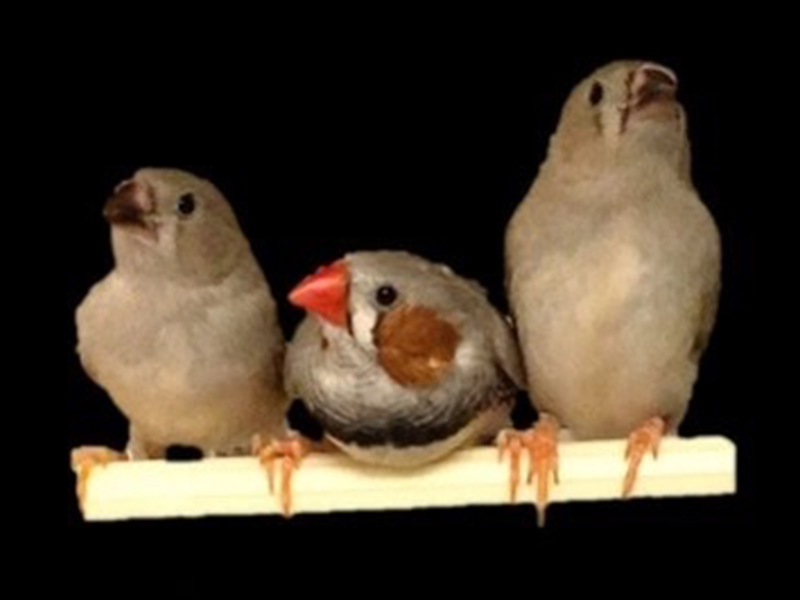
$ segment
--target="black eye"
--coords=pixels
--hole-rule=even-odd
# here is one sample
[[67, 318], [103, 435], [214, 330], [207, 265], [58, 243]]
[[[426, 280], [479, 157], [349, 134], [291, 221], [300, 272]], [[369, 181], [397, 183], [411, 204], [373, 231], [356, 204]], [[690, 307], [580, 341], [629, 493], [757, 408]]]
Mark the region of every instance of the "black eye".
[[392, 286], [386, 285], [379, 288], [376, 294], [376, 299], [379, 304], [383, 306], [389, 306], [393, 304], [396, 300], [398, 296], [396, 289]]
[[592, 87], [589, 98], [590, 103], [594, 106], [596, 106], [602, 101], [604, 94], [604, 88], [599, 82], [595, 82]]
[[196, 207], [196, 201], [194, 195], [190, 193], [186, 193], [178, 198], [177, 208], [180, 214], [185, 216], [189, 216], [195, 211]]

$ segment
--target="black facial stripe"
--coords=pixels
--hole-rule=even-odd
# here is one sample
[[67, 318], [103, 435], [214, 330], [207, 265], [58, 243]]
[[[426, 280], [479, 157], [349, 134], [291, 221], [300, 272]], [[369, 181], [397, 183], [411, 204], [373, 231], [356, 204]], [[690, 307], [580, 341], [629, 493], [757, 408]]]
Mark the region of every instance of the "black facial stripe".
[[386, 312], [378, 312], [376, 318], [375, 323], [371, 332], [373, 346], [374, 344], [377, 348], [377, 335], [380, 328], [382, 322], [388, 313]]
[[603, 131], [603, 124], [601, 116], [599, 112], [595, 112], [593, 115], [593, 122], [597, 130], [601, 135]]

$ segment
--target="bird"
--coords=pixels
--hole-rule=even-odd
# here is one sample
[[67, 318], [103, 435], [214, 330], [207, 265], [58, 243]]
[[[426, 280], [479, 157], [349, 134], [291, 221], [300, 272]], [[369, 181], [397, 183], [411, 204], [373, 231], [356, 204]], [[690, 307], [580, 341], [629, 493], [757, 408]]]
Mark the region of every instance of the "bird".
[[[510, 414], [518, 390], [525, 386], [519, 350], [507, 319], [489, 303], [486, 292], [478, 283], [458, 276], [449, 268], [403, 250], [356, 251], [306, 277], [289, 295], [290, 303], [307, 311], [287, 349], [285, 377], [288, 398], [300, 400], [319, 423], [329, 444], [361, 463], [409, 470], [441, 459], [460, 448], [495, 440], [498, 433], [510, 425]], [[290, 503], [291, 490], [284, 487], [285, 503]], [[290, 468], [300, 463], [295, 453]], [[303, 453], [301, 444], [293, 447]]]
[[537, 479], [537, 503], [542, 523], [551, 479], [558, 480], [558, 441], [627, 438], [627, 469], [622, 486], [622, 497], [631, 497], [640, 463], [649, 452], [656, 458], [662, 435], [676, 435], [687, 411], [701, 361], [714, 326], [720, 293], [721, 253], [719, 232], [714, 219], [693, 185], [686, 111], [677, 98], [678, 76], [668, 66], [641, 60], [624, 60], [604, 65], [578, 84], [566, 101], [545, 159], [531, 188], [510, 219], [505, 238], [506, 287], [523, 357], [530, 395], [540, 417], [533, 428], [505, 440], [517, 453], [526, 448], [530, 458], [529, 481]]
[[73, 450], [71, 463], [78, 476], [78, 495], [83, 505], [88, 477], [93, 468], [111, 461], [164, 458], [170, 445], [197, 447], [206, 457], [249, 454], [254, 436], [277, 437], [285, 434], [286, 399], [282, 380], [285, 343], [271, 290], [231, 207], [222, 193], [209, 181], [182, 170], [144, 167], [116, 187], [103, 212], [110, 226], [114, 265], [110, 273], [92, 288], [76, 311], [79, 357], [86, 374], [105, 391], [129, 421], [129, 439], [124, 453], [102, 447], [84, 447]]

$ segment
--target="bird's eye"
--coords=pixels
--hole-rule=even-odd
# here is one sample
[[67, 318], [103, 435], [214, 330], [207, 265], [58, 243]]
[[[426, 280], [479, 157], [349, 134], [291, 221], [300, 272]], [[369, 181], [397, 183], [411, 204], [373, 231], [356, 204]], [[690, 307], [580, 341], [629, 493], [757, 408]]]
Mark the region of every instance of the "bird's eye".
[[193, 214], [196, 209], [196, 201], [194, 195], [190, 193], [183, 194], [178, 200], [177, 207], [178, 212], [182, 215], [187, 216]]
[[376, 294], [376, 299], [379, 304], [386, 307], [390, 306], [396, 301], [398, 294], [395, 288], [388, 285], [386, 285], [379, 288]]
[[592, 106], [596, 106], [602, 101], [604, 94], [604, 90], [603, 86], [599, 82], [595, 82], [592, 87], [590, 93], [589, 97], [589, 101]]

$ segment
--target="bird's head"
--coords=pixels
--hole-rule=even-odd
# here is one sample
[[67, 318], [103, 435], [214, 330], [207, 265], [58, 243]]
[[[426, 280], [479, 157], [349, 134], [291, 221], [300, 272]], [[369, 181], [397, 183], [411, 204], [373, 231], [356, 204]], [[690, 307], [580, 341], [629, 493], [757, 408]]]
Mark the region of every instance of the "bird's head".
[[385, 251], [353, 253], [307, 277], [290, 293], [289, 300], [322, 322], [323, 349], [335, 344], [352, 344], [372, 358], [398, 383], [409, 386], [423, 386], [435, 384], [448, 372], [462, 339], [463, 306], [459, 307], [458, 294], [468, 295], [462, 288], [466, 283], [456, 278], [448, 268], [406, 253]]
[[105, 206], [104, 215], [111, 227], [115, 256], [119, 268], [137, 271], [144, 274], [163, 273], [180, 278], [204, 282], [227, 276], [241, 252], [249, 248], [232, 209], [220, 191], [209, 182], [186, 172], [172, 169], [145, 168], [136, 172], [133, 177], [119, 184]]
[[564, 106], [559, 124], [551, 143], [551, 158], [561, 164], [571, 164], [590, 168], [604, 168], [618, 161], [630, 161], [632, 157], [654, 154], [667, 159], [680, 169], [688, 167], [688, 143], [686, 135], [686, 116], [683, 108], [677, 99], [678, 79], [674, 71], [657, 63], [641, 61], [617, 61], [600, 68], [576, 86]]

